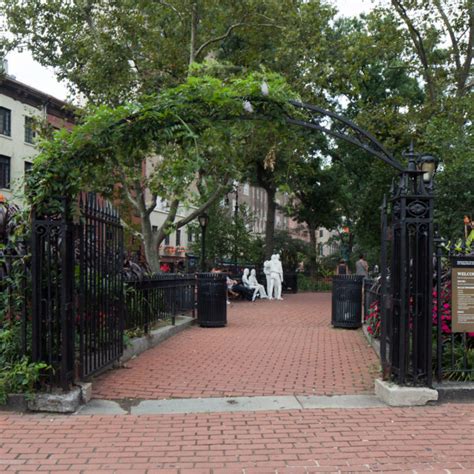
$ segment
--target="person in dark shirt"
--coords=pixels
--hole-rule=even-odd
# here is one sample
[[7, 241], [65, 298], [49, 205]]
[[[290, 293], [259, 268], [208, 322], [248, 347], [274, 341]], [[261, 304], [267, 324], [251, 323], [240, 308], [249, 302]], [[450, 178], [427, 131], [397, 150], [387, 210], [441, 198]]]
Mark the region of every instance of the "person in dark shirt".
[[337, 275], [349, 275], [350, 273], [347, 263], [342, 259], [341, 259], [338, 264], [336, 268], [335, 273]]

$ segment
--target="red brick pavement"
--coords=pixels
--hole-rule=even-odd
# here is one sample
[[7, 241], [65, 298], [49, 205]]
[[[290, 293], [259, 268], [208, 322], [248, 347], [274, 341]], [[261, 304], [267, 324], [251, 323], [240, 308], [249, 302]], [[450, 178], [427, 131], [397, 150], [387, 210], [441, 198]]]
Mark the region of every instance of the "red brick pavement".
[[224, 328], [205, 328], [195, 327], [177, 335], [155, 348], [127, 363], [127, 368], [110, 371], [93, 382], [93, 393], [95, 398], [117, 399], [128, 398], [153, 399], [172, 398], [273, 395], [297, 394], [312, 395], [353, 394], [373, 393], [374, 379], [377, 375], [378, 359], [368, 346], [360, 330], [333, 329], [330, 324], [331, 298], [329, 293], [305, 293], [296, 295], [286, 295], [284, 302], [266, 301], [233, 303], [228, 312], [228, 326]]
[[411, 472], [474, 472], [474, 404], [448, 404], [428, 407], [319, 410], [140, 416], [76, 416], [0, 414], [0, 472], [41, 471], [127, 473], [143, 472], [202, 473], [273, 473], [394, 471]]

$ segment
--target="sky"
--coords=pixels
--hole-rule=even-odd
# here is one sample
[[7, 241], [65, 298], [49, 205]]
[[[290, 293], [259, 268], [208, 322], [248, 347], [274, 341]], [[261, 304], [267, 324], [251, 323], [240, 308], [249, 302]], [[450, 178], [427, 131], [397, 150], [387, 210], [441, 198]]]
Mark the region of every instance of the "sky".
[[[14, 76], [17, 80], [46, 93], [62, 100], [66, 100], [68, 94], [66, 84], [57, 82], [53, 69], [44, 67], [34, 61], [31, 55], [27, 50], [22, 52], [13, 52], [7, 55], [8, 65], [8, 71], [10, 75]], [[347, 16], [354, 16], [371, 9], [372, 5], [372, 0], [332, 0], [342, 15]]]

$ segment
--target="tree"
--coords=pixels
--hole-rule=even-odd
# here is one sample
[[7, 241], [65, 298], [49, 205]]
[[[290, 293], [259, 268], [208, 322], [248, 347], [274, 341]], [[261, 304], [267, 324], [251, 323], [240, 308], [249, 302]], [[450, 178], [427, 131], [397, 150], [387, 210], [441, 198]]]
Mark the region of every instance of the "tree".
[[[60, 196], [74, 198], [80, 191], [91, 189], [109, 196], [118, 191], [128, 200], [140, 217], [141, 229], [137, 234], [143, 243], [147, 260], [152, 271], [160, 271], [157, 249], [168, 233], [186, 225], [217, 200], [240, 171], [239, 146], [243, 132], [253, 119], [263, 116], [277, 123], [282, 121], [287, 101], [292, 94], [284, 80], [279, 76], [268, 74], [264, 76], [270, 85], [271, 93], [266, 97], [261, 94], [262, 74], [254, 74], [246, 77], [238, 77], [226, 82], [212, 77], [190, 77], [183, 85], [165, 90], [158, 95], [149, 97], [140, 103], [136, 102], [119, 107], [99, 107], [71, 132], [64, 130], [57, 132], [52, 139], [43, 141], [40, 146], [41, 151], [29, 176], [27, 190], [29, 200], [40, 213], [58, 212], [61, 206], [55, 199]], [[153, 232], [150, 219], [158, 197], [169, 202], [168, 216], [157, 232]], [[142, 170], [145, 158], [153, 155], [162, 155], [146, 174]], [[179, 206], [196, 206], [185, 218], [175, 221]], [[245, 98], [253, 100], [256, 114], [245, 114], [243, 105]], [[231, 157], [230, 161], [222, 161], [221, 156]]]
[[313, 277], [316, 273], [316, 248], [317, 242], [316, 231], [320, 226], [332, 230], [341, 222], [341, 211], [339, 195], [340, 191], [337, 177], [334, 172], [334, 167], [322, 167], [321, 157], [304, 155], [288, 169], [288, 184], [293, 194], [287, 211], [297, 222], [307, 224], [310, 238], [309, 271]]
[[56, 0], [45, 2], [41, 0], [3, 0], [2, 5], [13, 40], [4, 41], [6, 48], [20, 47], [29, 49], [35, 59], [44, 65], [54, 67], [59, 79], [66, 80], [73, 92], [83, 94], [90, 103], [116, 105], [145, 94], [155, 93], [164, 87], [175, 86], [185, 80], [191, 63], [203, 61], [240, 30], [244, 32], [268, 30], [274, 33], [280, 28], [271, 11], [279, 2], [247, 0], [236, 2], [228, 0], [211, 1], [199, 0], [123, 0], [119, 2], [84, 0], [67, 2]]

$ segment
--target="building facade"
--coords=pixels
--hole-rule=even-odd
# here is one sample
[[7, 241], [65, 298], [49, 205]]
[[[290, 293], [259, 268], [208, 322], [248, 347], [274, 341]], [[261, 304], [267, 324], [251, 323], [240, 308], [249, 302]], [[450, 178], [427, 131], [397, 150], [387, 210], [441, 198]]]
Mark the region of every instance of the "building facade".
[[47, 123], [52, 127], [56, 129], [73, 126], [74, 115], [69, 105], [62, 101], [22, 83], [7, 75], [0, 76], [0, 193], [9, 200], [21, 204], [22, 200], [22, 185], [23, 178], [30, 167], [38, 153], [35, 147], [36, 137], [36, 128], [38, 123]]

